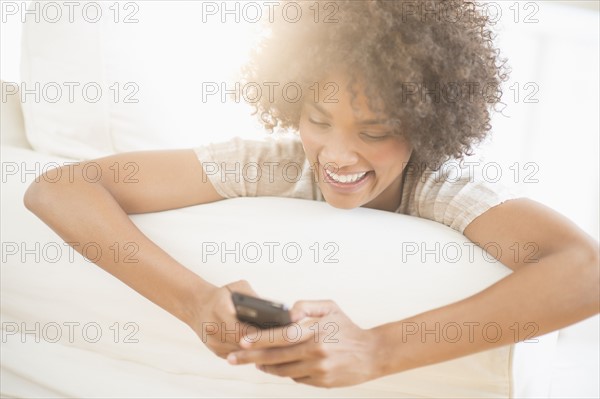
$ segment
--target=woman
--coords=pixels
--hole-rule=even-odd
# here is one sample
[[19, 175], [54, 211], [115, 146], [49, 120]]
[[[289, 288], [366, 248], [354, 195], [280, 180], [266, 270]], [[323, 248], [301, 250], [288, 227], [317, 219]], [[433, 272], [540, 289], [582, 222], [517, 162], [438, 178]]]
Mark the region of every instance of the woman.
[[[244, 71], [245, 97], [254, 104], [267, 128], [280, 127], [299, 132], [298, 139], [254, 141], [234, 140], [187, 150], [125, 153], [94, 160], [107, 173], [95, 184], [78, 178], [48, 184], [44, 178], [31, 185], [24, 197], [26, 206], [68, 242], [97, 242], [105, 251], [116, 241], [139, 243], [138, 263], [122, 263], [110, 257], [100, 258], [98, 265], [193, 328], [211, 350], [233, 364], [255, 363], [264, 372], [292, 378], [297, 382], [326, 387], [343, 386], [513, 343], [514, 335], [505, 335], [493, 343], [466, 334], [452, 343], [401, 335], [404, 323], [496, 322], [504, 329], [534, 323], [534, 336], [523, 331], [521, 340], [553, 331], [598, 313], [598, 243], [563, 216], [534, 201], [515, 197], [500, 186], [466, 175], [455, 181], [443, 172], [442, 166], [471, 152], [490, 130], [490, 108], [498, 103], [506, 74], [491, 40], [487, 18], [469, 2], [454, 0], [442, 2], [406, 1], [354, 1], [293, 3], [302, 10], [299, 14], [269, 21], [270, 33]], [[234, 335], [204, 334], [203, 326], [216, 323], [229, 331], [241, 327], [236, 321], [229, 291], [256, 294], [245, 280], [216, 287], [181, 265], [142, 234], [126, 215], [185, 207], [245, 195], [278, 195], [326, 201], [334, 207], [349, 209], [360, 207], [410, 214], [447, 224], [481, 246], [494, 241], [501, 249], [497, 259], [515, 272], [475, 296], [428, 312], [366, 330], [360, 328], [332, 301], [298, 301], [291, 310], [292, 319], [304, 328], [301, 341], [269, 340], [267, 333], [255, 343], [246, 336], [234, 341]], [[136, 184], [114, 181], [108, 178], [115, 162], [137, 164]], [[312, 339], [315, 317], [321, 327], [332, 321], [339, 327], [337, 344]], [[519, 258], [509, 248], [515, 244], [534, 243], [535, 252]], [[266, 166], [250, 178], [241, 172], [249, 164]], [[290, 164], [302, 165], [299, 175], [288, 176]]]

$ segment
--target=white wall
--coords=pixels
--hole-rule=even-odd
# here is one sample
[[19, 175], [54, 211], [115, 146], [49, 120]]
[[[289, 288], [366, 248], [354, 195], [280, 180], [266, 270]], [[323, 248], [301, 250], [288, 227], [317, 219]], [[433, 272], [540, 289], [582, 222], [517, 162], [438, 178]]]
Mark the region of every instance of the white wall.
[[[517, 2], [507, 1], [494, 3], [502, 6], [502, 15], [496, 28], [499, 36], [497, 42], [513, 70], [510, 81], [505, 83], [503, 101], [507, 106], [502, 115], [496, 114], [493, 121], [493, 135], [490, 141], [481, 151], [490, 159], [498, 161], [503, 167], [503, 178], [512, 184], [519, 193], [541, 202], [566, 215], [597, 240], [599, 235], [599, 112], [600, 67], [599, 62], [599, 12], [591, 9], [571, 7], [550, 2]], [[520, 167], [510, 169], [517, 161]], [[516, 19], [516, 8], [521, 12]], [[515, 173], [516, 168], [520, 170], [519, 177]]]

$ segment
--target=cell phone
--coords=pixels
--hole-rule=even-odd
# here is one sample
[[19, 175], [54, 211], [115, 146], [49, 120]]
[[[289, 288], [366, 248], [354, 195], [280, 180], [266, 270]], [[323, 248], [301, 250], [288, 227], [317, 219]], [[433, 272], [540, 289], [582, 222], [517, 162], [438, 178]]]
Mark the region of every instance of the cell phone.
[[236, 310], [236, 315], [239, 321], [251, 324], [261, 329], [284, 326], [290, 324], [291, 320], [288, 308], [284, 304], [270, 301], [247, 295], [237, 292], [232, 292], [231, 297]]

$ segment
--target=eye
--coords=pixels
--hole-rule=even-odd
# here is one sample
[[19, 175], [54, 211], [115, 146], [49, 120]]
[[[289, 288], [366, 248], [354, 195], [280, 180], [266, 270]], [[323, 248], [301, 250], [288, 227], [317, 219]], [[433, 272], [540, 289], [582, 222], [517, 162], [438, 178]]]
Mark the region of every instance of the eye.
[[360, 134], [365, 138], [369, 140], [382, 140], [387, 138], [390, 137], [390, 133], [377, 133], [361, 132]]
[[327, 123], [314, 120], [310, 118], [309, 117], [309, 122], [315, 125], [324, 127], [328, 127], [331, 126]]

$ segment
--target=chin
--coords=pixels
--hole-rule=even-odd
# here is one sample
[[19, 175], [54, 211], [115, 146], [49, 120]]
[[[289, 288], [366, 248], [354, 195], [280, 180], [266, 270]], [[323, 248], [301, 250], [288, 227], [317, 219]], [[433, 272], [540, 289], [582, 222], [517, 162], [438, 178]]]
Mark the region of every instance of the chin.
[[348, 210], [354, 209], [360, 207], [357, 205], [341, 205], [329, 203], [329, 204], [335, 208], [339, 209], [343, 209]]
[[353, 201], [347, 201], [333, 200], [326, 198], [325, 197], [325, 201], [331, 206], [338, 209], [344, 209], [348, 210], [357, 208], [361, 206], [360, 204]]

